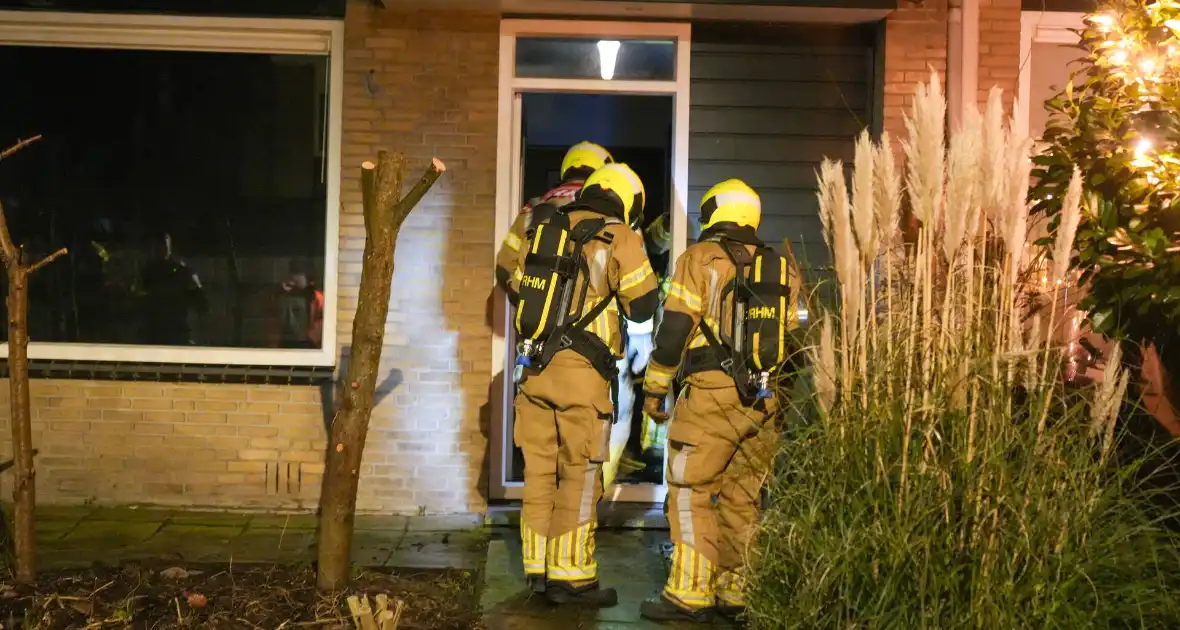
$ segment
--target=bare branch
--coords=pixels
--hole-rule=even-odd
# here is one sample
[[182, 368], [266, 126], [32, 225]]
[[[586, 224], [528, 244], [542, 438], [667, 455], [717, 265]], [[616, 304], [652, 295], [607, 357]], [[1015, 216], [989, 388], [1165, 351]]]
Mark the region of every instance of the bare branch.
[[395, 206], [394, 220], [399, 224], [421, 200], [439, 178], [446, 170], [445, 164], [437, 158], [433, 158], [431, 164], [418, 182]]
[[6, 213], [1, 202], [0, 202], [0, 257], [7, 268], [21, 263], [19, 250], [12, 241], [8, 227], [6, 217]]
[[0, 153], [0, 161], [4, 160], [28, 145], [41, 139], [42, 137], [39, 133], [38, 135], [18, 141], [17, 143]]
[[68, 248], [62, 248], [28, 267], [26, 273], [30, 275], [45, 266], [51, 263], [61, 256], [68, 254]]

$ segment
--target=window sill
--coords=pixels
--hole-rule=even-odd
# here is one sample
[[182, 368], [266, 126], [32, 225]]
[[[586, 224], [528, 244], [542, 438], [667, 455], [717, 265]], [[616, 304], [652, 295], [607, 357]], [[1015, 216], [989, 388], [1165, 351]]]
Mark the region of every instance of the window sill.
[[[155, 363], [120, 361], [45, 360], [30, 359], [29, 364], [29, 378], [46, 379], [71, 379], [109, 381], [136, 381], [186, 383], [233, 384], [299, 385], [316, 386], [331, 382], [335, 368], [319, 366], [259, 366], [180, 363]], [[9, 378], [8, 361], [4, 360], [0, 365], [0, 378]]]

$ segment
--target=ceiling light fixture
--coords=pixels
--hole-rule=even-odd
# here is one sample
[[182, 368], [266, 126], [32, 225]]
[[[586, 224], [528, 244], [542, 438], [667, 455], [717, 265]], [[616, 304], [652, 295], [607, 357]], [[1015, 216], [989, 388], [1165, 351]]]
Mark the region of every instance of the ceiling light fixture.
[[621, 45], [619, 41], [607, 40], [597, 42], [600, 58], [600, 62], [601, 76], [603, 80], [611, 80], [614, 75], [615, 66], [618, 52]]

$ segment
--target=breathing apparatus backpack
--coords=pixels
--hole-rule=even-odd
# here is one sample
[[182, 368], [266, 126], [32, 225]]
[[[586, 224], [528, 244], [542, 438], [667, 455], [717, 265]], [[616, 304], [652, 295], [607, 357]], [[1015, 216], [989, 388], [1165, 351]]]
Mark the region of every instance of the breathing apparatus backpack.
[[740, 396], [748, 401], [772, 397], [771, 380], [792, 358], [788, 341], [789, 309], [795, 308], [795, 297], [791, 295], [791, 261], [767, 246], [760, 246], [751, 254], [743, 243], [722, 236], [719, 243], [736, 269], [735, 278], [722, 289], [721, 304], [731, 304], [729, 312], [732, 334], [728, 336], [723, 329], [713, 332], [703, 319], [700, 324], [702, 333], [724, 371], [734, 380]]
[[[601, 232], [611, 222], [604, 218], [586, 219], [571, 227], [569, 215], [562, 207], [543, 210], [534, 217], [538, 220], [530, 229], [531, 247], [525, 258], [519, 285], [519, 297], [515, 321], [515, 331], [519, 340], [517, 364], [542, 370], [559, 350], [571, 349], [586, 357], [603, 377], [613, 382], [617, 374], [616, 360], [609, 347], [597, 336], [585, 330], [608, 306], [614, 295], [604, 298], [583, 314], [588, 287], [589, 267], [583, 253], [585, 245], [596, 239], [607, 244], [612, 242], [612, 236]], [[574, 295], [579, 278], [585, 278], [578, 295]], [[576, 303], [577, 311], [571, 315], [571, 309]]]

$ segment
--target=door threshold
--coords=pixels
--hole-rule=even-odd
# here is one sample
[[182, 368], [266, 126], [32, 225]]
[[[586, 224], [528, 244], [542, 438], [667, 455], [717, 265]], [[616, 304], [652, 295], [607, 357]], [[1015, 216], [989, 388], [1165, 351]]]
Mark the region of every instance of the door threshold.
[[[661, 504], [627, 503], [602, 502], [598, 510], [599, 528], [651, 530], [668, 530], [668, 522]], [[520, 501], [512, 501], [489, 506], [485, 519], [485, 526], [518, 527], [520, 520]]]

